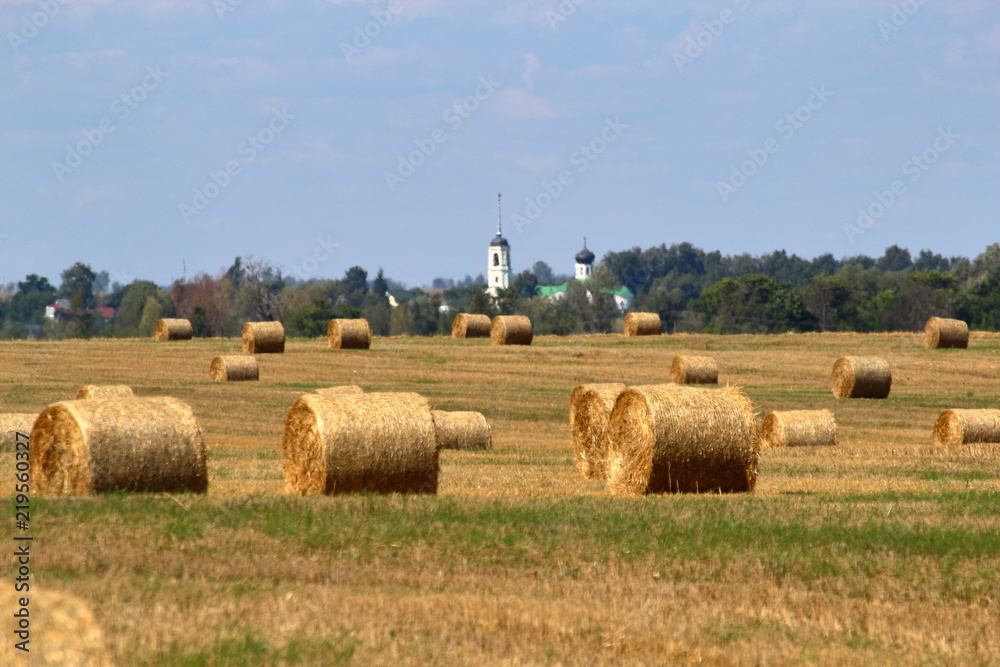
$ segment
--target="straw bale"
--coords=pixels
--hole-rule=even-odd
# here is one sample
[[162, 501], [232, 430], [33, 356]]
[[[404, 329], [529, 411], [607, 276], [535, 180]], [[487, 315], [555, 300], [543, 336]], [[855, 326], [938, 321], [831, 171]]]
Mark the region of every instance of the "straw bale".
[[15, 444], [17, 440], [16, 434], [19, 432], [26, 436], [30, 435], [31, 429], [38, 415], [34, 413], [9, 413], [5, 414], [0, 414], [0, 451], [11, 451], [15, 449]]
[[287, 490], [299, 494], [341, 494], [361, 492], [436, 494], [438, 482], [438, 455], [433, 418], [427, 400], [415, 393], [370, 393], [329, 396], [306, 394], [299, 397], [292, 406], [286, 419], [283, 441], [283, 471]]
[[882, 399], [887, 398], [891, 390], [892, 377], [890, 366], [885, 359], [877, 357], [864, 357], [844, 356], [836, 360], [831, 375], [831, 388], [836, 398], [871, 398]]
[[662, 332], [662, 325], [659, 315], [655, 313], [634, 312], [626, 315], [624, 322], [624, 334], [627, 336], [637, 336], [660, 335]]
[[460, 313], [454, 317], [451, 330], [453, 338], [471, 338], [490, 337], [491, 333], [491, 320], [487, 315], [477, 314]]
[[449, 412], [434, 410], [432, 414], [435, 432], [435, 437], [438, 449], [458, 450], [463, 451], [492, 450], [491, 427], [482, 413], [462, 411]]
[[669, 378], [670, 382], [678, 384], [718, 384], [718, 366], [713, 357], [678, 355], [673, 358]]
[[327, 336], [329, 349], [370, 349], [371, 335], [368, 322], [364, 319], [333, 319], [328, 323]]
[[1000, 410], [994, 409], [950, 409], [941, 412], [935, 424], [932, 436], [934, 444], [947, 446], [974, 443], [1000, 443]]
[[533, 329], [531, 321], [527, 316], [496, 316], [491, 323], [490, 336], [494, 345], [531, 345], [533, 338]]
[[165, 341], [170, 340], [190, 340], [193, 336], [193, 328], [189, 320], [185, 319], [169, 318], [164, 318], [157, 321], [154, 337], [155, 340]]
[[134, 396], [133, 390], [127, 385], [83, 385], [78, 389], [75, 398], [79, 399], [125, 398]]
[[[101, 629], [88, 606], [83, 600], [70, 594], [40, 587], [36, 580], [28, 591], [15, 591], [13, 584], [6, 582], [0, 588], [0, 607], [3, 611], [3, 640], [0, 644], [0, 664], [14, 665], [111, 667], [113, 663]], [[27, 600], [29, 654], [20, 650], [14, 645], [23, 639], [16, 632], [24, 632], [15, 613], [20, 613], [22, 600]]]
[[710, 389], [668, 384], [663, 385], [634, 387], [626, 390], [618, 397], [611, 415], [607, 432], [608, 448], [608, 488], [615, 496], [670, 492], [749, 492], [756, 484], [759, 453], [758, 431], [751, 401], [738, 389], [734, 387]]
[[31, 472], [37, 489], [43, 493], [89, 494], [110, 491], [181, 491], [204, 492], [208, 489], [205, 450], [201, 430], [190, 407], [181, 401], [170, 397], [134, 398], [72, 400], [53, 404], [40, 414], [31, 431]]
[[229, 355], [213, 358], [210, 369], [210, 379], [214, 381], [254, 381], [259, 380], [259, 364], [256, 358], [250, 355]]
[[837, 444], [837, 427], [834, 415], [830, 410], [797, 410], [793, 411], [774, 411], [765, 416], [761, 431], [761, 447], [810, 446], [833, 446]]
[[621, 383], [605, 383], [603, 384], [585, 384], [575, 387], [570, 398], [570, 421], [576, 464], [583, 477], [590, 479], [603, 479], [606, 475], [606, 445], [605, 434], [611, 412], [617, 398], [627, 387]]
[[244, 354], [283, 353], [285, 345], [285, 332], [281, 322], [271, 321], [267, 322], [246, 322], [242, 330], [242, 341]]
[[928, 349], [949, 348], [967, 348], [969, 341], [969, 331], [967, 323], [961, 320], [932, 317], [925, 323], [924, 336], [924, 347]]

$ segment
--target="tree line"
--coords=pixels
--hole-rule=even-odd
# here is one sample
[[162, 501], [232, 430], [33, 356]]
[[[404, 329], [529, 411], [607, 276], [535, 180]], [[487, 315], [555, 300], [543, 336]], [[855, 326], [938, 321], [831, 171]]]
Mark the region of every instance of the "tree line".
[[[214, 276], [204, 273], [163, 287], [144, 279], [121, 285], [80, 261], [61, 273], [58, 287], [34, 273], [7, 289], [13, 293], [0, 300], [0, 338], [150, 337], [160, 317], [189, 318], [197, 337], [236, 336], [245, 321], [281, 320], [289, 336], [324, 336], [329, 319], [365, 317], [375, 335], [446, 335], [457, 312], [528, 315], [538, 334], [603, 333], [619, 328], [621, 316], [610, 290], [624, 285], [635, 295], [629, 310], [659, 313], [666, 332], [759, 333], [794, 331], [918, 331], [930, 316], [962, 318], [975, 330], [1000, 330], [1000, 244], [993, 244], [973, 259], [943, 256], [924, 249], [914, 258], [907, 249], [891, 245], [878, 259], [862, 255], [839, 259], [827, 254], [808, 260], [782, 250], [763, 255], [724, 255], [684, 243], [607, 253], [586, 283], [557, 274], [543, 261], [516, 275], [511, 287], [489, 296], [481, 276], [457, 281], [436, 277], [432, 289], [406, 289], [379, 270], [373, 278], [360, 266], [349, 267], [342, 278], [302, 282], [283, 276], [280, 268], [260, 259], [237, 257], [229, 268]], [[566, 283], [566, 290], [558, 300], [537, 296], [537, 286]], [[53, 320], [45, 317], [45, 309], [61, 299], [63, 304]]]

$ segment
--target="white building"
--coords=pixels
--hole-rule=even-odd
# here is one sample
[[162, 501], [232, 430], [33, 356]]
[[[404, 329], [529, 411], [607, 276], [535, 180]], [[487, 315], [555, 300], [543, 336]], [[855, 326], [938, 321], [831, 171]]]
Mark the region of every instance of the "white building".
[[498, 290], [510, 287], [511, 283], [510, 245], [502, 235], [502, 218], [500, 214], [500, 196], [498, 193], [498, 224], [496, 236], [492, 239], [488, 251], [488, 266], [487, 279], [488, 285], [487, 292], [495, 297]]

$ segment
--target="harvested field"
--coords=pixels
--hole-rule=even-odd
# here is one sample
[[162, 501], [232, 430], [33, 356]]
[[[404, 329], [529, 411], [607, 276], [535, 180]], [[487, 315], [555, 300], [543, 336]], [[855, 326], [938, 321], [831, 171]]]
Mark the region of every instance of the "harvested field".
[[[1000, 449], [984, 443], [934, 446], [929, 433], [942, 409], [994, 409], [1000, 401], [1000, 335], [972, 332], [968, 350], [924, 350], [921, 334], [816, 334], [760, 336], [536, 336], [531, 346], [494, 346], [486, 339], [380, 338], [366, 354], [331, 354], [324, 339], [288, 339], [284, 354], [266, 358], [267, 371], [257, 383], [211, 383], [205, 371], [211, 358], [241, 353], [240, 339], [196, 339], [174, 346], [143, 339], [0, 343], [0, 412], [36, 414], [84, 384], [129, 384], [138, 396], [172, 395], [190, 405], [204, 433], [209, 475], [208, 494], [106, 494], [76, 498], [32, 497], [33, 583], [78, 596], [90, 609], [116, 664], [687, 664], [991, 664], [1000, 652]], [[668, 382], [671, 359], [678, 354], [711, 356], [753, 403], [759, 418], [774, 410], [835, 410], [838, 446], [762, 449], [753, 493], [611, 497], [603, 480], [583, 480], [577, 469], [566, 411], [568, 394], [579, 384], [619, 382], [631, 387]], [[482, 412], [492, 428], [492, 451], [441, 451], [437, 495], [289, 496], [283, 490], [281, 441], [288, 409], [301, 394], [338, 385], [359, 385], [367, 392], [418, 392], [434, 410]], [[838, 401], [830, 390], [830, 363], [845, 353], [885, 358], [893, 369], [889, 400]], [[14, 519], [14, 474], [0, 475], [4, 513]], [[16, 453], [4, 451], [0, 467], [13, 472]], [[6, 580], [17, 575], [8, 558]]]

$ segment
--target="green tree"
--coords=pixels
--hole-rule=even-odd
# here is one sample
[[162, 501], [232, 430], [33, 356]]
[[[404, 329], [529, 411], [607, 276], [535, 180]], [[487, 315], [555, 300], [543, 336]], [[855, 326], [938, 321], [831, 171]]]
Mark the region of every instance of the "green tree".
[[173, 315], [173, 303], [168, 294], [153, 282], [140, 279], [125, 287], [121, 296], [121, 303], [116, 311], [112, 331], [114, 335], [122, 337], [133, 337], [153, 334], [151, 329], [147, 334], [142, 331], [143, 318], [150, 298], [154, 299], [159, 305], [160, 317], [169, 317]]
[[88, 264], [78, 262], [61, 273], [62, 283], [59, 290], [59, 297], [71, 300], [78, 296], [77, 301], [80, 305], [80, 310], [91, 310], [95, 305], [92, 287], [96, 276]]
[[51, 285], [47, 279], [36, 274], [29, 274], [25, 280], [17, 283], [18, 288], [7, 309], [5, 315], [7, 322], [20, 324], [39, 325], [43, 323], [46, 306], [51, 305], [58, 291]]
[[532, 299], [536, 294], [536, 288], [539, 284], [539, 280], [535, 273], [529, 270], [524, 270], [515, 277], [512, 287], [522, 299]]

